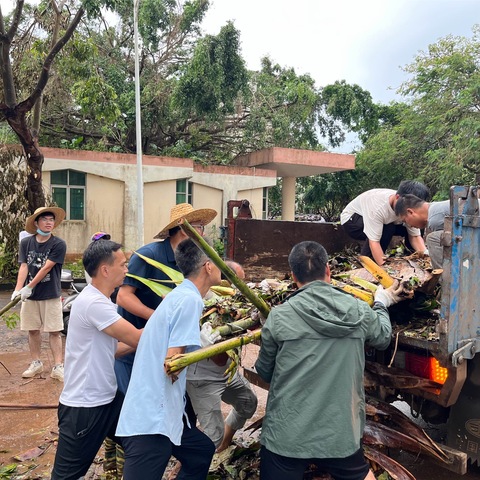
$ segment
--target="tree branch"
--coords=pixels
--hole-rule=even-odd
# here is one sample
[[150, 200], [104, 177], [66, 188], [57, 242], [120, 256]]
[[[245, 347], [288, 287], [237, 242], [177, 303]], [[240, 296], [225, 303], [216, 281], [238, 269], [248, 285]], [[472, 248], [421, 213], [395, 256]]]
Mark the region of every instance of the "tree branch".
[[19, 104], [19, 111], [29, 111], [33, 106], [42, 93], [48, 81], [50, 68], [53, 61], [57, 55], [72, 36], [76, 29], [85, 11], [81, 6], [62, 37], [57, 42], [50, 51], [45, 60], [42, 67], [42, 71], [36, 86], [31, 95], [25, 100]]

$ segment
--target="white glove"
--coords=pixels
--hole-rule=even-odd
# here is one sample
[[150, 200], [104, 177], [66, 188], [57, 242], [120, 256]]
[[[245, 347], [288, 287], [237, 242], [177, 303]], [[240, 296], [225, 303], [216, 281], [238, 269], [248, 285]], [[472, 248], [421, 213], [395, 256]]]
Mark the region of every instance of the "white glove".
[[402, 293], [403, 289], [397, 279], [393, 285], [386, 289], [385, 289], [380, 285], [378, 286], [374, 296], [375, 301], [383, 304], [387, 308], [393, 305], [406, 298], [399, 295]]
[[12, 294], [11, 297], [11, 301], [12, 301], [20, 295], [20, 291], [15, 290]]
[[202, 348], [213, 344], [221, 338], [221, 334], [217, 330], [213, 330], [212, 326], [211, 326], [210, 322], [205, 322], [202, 326], [200, 332], [200, 341]]
[[21, 300], [24, 301], [29, 298], [32, 294], [33, 290], [31, 287], [25, 286], [19, 291], [19, 292], [21, 296]]

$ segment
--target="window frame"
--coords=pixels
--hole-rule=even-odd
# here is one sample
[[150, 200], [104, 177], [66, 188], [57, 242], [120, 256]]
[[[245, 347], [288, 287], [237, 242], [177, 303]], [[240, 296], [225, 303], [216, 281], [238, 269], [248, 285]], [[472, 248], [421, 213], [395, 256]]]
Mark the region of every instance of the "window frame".
[[[65, 220], [72, 221], [86, 221], [86, 173], [77, 170], [69, 169], [62, 169], [60, 170], [55, 170], [50, 172], [50, 184], [53, 200], [58, 204], [55, 198], [55, 189], [61, 189], [65, 191], [65, 206], [58, 205], [65, 209], [66, 215]], [[83, 185], [72, 184], [70, 178], [72, 172], [83, 175]], [[60, 183], [54, 183], [53, 174], [60, 174], [66, 171], [66, 184]], [[72, 198], [76, 191], [82, 191], [81, 207], [72, 204]], [[72, 218], [72, 209], [79, 210], [81, 209], [81, 218]]]
[[[187, 203], [193, 206], [193, 184], [188, 178], [176, 179], [176, 204]], [[181, 183], [184, 191], [180, 191], [179, 186]], [[179, 196], [183, 196], [183, 200], [179, 202]]]

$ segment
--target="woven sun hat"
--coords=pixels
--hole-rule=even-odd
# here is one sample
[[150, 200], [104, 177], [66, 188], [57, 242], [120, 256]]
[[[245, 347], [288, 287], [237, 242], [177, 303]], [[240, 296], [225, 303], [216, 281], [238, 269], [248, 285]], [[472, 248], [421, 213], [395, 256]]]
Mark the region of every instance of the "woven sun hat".
[[31, 234], [37, 234], [37, 227], [35, 226], [35, 222], [41, 214], [50, 213], [55, 217], [54, 228], [55, 228], [65, 219], [66, 213], [62, 208], [56, 207], [50, 206], [52, 207], [43, 207], [37, 208], [33, 214], [27, 218], [25, 226], [26, 231]]
[[167, 238], [169, 229], [179, 226], [179, 222], [182, 218], [186, 220], [191, 224], [197, 224], [206, 225], [212, 221], [216, 217], [217, 213], [215, 210], [206, 208], [200, 209], [194, 209], [189, 203], [183, 203], [173, 206], [170, 212], [170, 223], [163, 228], [154, 238]]

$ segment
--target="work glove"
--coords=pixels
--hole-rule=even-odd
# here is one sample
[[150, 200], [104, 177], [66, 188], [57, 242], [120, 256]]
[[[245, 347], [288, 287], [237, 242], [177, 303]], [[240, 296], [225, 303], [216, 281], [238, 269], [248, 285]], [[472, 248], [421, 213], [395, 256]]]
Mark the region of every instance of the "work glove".
[[32, 294], [33, 290], [31, 287], [25, 286], [19, 291], [19, 292], [21, 296], [21, 300], [24, 301], [28, 299]]
[[16, 290], [12, 293], [11, 297], [11, 301], [12, 301], [19, 296], [20, 296], [20, 291]]
[[387, 308], [407, 298], [399, 295], [403, 292], [403, 288], [397, 280], [395, 280], [394, 284], [386, 289], [380, 285], [378, 286], [374, 296], [375, 302], [378, 302], [382, 304]]
[[202, 348], [213, 344], [221, 338], [221, 334], [217, 330], [213, 330], [212, 326], [211, 326], [210, 322], [205, 322], [202, 326], [200, 332], [200, 341]]

